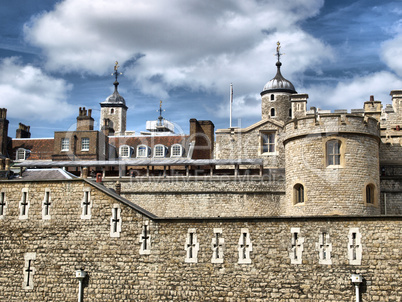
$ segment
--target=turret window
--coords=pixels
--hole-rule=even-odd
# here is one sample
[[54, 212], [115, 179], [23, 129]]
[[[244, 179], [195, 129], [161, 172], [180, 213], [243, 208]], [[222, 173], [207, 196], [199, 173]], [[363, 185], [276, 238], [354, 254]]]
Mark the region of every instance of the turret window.
[[294, 204], [299, 204], [304, 203], [305, 200], [304, 195], [304, 186], [301, 184], [296, 184], [293, 189], [294, 197]]
[[340, 165], [341, 163], [341, 141], [337, 140], [328, 140], [326, 144], [327, 160], [327, 164], [328, 166], [333, 165]]
[[274, 101], [275, 99], [274, 93], [273, 95], [272, 93], [270, 97], [271, 101]]
[[270, 113], [271, 117], [274, 117], [275, 115], [275, 108], [271, 108]]

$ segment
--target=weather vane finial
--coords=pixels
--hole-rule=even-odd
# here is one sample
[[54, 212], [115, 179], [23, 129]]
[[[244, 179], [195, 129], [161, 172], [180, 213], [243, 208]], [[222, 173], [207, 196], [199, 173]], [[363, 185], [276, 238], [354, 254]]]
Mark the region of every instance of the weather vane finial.
[[162, 107], [162, 100], [160, 100], [160, 106], [159, 110], [156, 111], [159, 111], [159, 115], [158, 120], [159, 120], [159, 124], [161, 127], [163, 118], [162, 116], [162, 112], [166, 110], [163, 110]]
[[278, 40], [277, 45], [276, 51], [277, 51], [275, 55], [276, 56], [278, 57], [278, 63], [280, 60], [280, 56], [284, 54], [280, 53], [280, 47], [281, 49], [280, 43]]
[[118, 61], [116, 61], [115, 64], [114, 69], [114, 73], [112, 73], [112, 76], [116, 76], [115, 77], [117, 83], [118, 76], [123, 74], [121, 73], [120, 72], [119, 74], [118, 69], [120, 66], [118, 66]]

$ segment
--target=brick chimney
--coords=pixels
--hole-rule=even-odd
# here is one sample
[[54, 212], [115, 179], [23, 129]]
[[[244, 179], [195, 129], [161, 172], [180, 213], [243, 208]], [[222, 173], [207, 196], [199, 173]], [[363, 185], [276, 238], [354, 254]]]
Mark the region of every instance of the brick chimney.
[[79, 115], [77, 118], [77, 131], [86, 131], [93, 130], [94, 128], [94, 120], [91, 116], [92, 112], [92, 109], [90, 109], [86, 110], [85, 107], [81, 108], [80, 106], [79, 111]]
[[0, 108], [0, 154], [7, 156], [8, 133], [8, 128], [9, 122], [6, 118], [7, 114], [7, 109], [5, 108]]
[[16, 131], [16, 138], [30, 138], [31, 136], [30, 130], [30, 126], [27, 126], [21, 123], [19, 123], [19, 127]]

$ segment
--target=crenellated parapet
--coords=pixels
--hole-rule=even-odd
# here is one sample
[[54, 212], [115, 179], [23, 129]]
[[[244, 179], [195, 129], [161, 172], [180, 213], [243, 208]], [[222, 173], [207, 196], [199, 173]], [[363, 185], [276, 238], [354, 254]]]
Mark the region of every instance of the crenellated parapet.
[[379, 204], [380, 192], [379, 159], [380, 131], [376, 118], [344, 114], [327, 113], [329, 114], [313, 114], [303, 118], [292, 120], [285, 125], [285, 137], [284, 141], [286, 181], [286, 214], [293, 216], [332, 215], [376, 215], [381, 213]]

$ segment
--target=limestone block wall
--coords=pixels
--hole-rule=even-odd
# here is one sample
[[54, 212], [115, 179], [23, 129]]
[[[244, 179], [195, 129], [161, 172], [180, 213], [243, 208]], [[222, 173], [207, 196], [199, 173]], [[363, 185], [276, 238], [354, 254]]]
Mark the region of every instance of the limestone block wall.
[[[126, 130], [126, 117], [127, 111], [125, 108], [121, 107], [102, 107], [101, 110], [101, 121], [103, 125], [103, 119], [107, 118], [111, 120], [113, 124], [113, 128], [115, 132], [115, 135], [124, 135]], [[113, 113], [111, 113], [112, 108], [113, 109]]]
[[[286, 205], [288, 215], [362, 215], [380, 214], [379, 155], [379, 133], [375, 119], [370, 118], [366, 124], [361, 117], [328, 115], [319, 117], [316, 122], [312, 117], [289, 123], [285, 126], [287, 136], [285, 142], [286, 166]], [[332, 139], [341, 141], [341, 156], [340, 165], [327, 165], [326, 156], [326, 142]], [[365, 191], [368, 184], [374, 184], [374, 201], [371, 205], [365, 202]], [[304, 202], [296, 203], [296, 188], [299, 183], [304, 189]]]
[[[283, 121], [286, 121], [290, 119], [289, 111], [291, 107], [290, 94], [282, 93], [267, 93], [262, 96], [262, 101], [261, 105], [262, 113], [262, 119], [271, 118]], [[271, 110], [273, 107], [275, 110], [275, 116], [271, 116]], [[271, 95], [274, 95], [274, 100], [271, 100]]]
[[[264, 120], [257, 125], [249, 127], [251, 130], [245, 129], [231, 131], [227, 129], [216, 132], [215, 153], [215, 159], [233, 159], [248, 158], [250, 159], [259, 158], [263, 159], [265, 168], [283, 168], [285, 158], [283, 144], [284, 134], [281, 126], [277, 124]], [[275, 141], [276, 139], [275, 152], [271, 154], [262, 154], [261, 149], [261, 132], [275, 132], [276, 134]]]
[[[362, 274], [364, 282], [361, 288], [362, 301], [398, 300], [402, 295], [399, 277], [401, 269], [399, 249], [402, 232], [402, 217], [343, 217], [211, 219], [151, 219], [137, 211], [126, 202], [82, 180], [72, 181], [26, 183], [22, 182], [0, 182], [0, 188], [7, 193], [7, 213], [0, 221], [1, 267], [0, 297], [1, 301], [77, 301], [78, 281], [75, 277], [75, 269], [83, 268], [90, 276], [84, 280], [84, 301], [201, 301], [212, 300], [235, 301], [353, 301], [355, 293], [350, 278], [352, 272]], [[121, 208], [121, 232], [119, 237], [110, 237], [111, 209], [116, 206]], [[82, 219], [80, 209], [83, 191], [90, 188], [92, 206], [90, 219]], [[51, 218], [43, 221], [40, 208], [46, 187], [50, 189], [52, 198]], [[23, 188], [28, 189], [28, 197], [31, 203], [27, 219], [19, 219], [18, 205]], [[144, 225], [147, 225], [147, 252], [141, 251], [141, 239], [144, 234]], [[214, 261], [214, 245], [214, 241], [218, 243], [220, 261]], [[189, 261], [188, 246], [196, 246]], [[326, 261], [322, 261], [322, 246], [326, 247]], [[30, 268], [30, 286], [26, 286], [26, 277]]]
[[[285, 212], [284, 203], [285, 186], [284, 181], [274, 180], [268, 178], [252, 177], [243, 181], [226, 179], [224, 177], [215, 179], [207, 179], [195, 181], [189, 180], [161, 180], [147, 181], [139, 179], [134, 179], [130, 181], [121, 181], [121, 195], [125, 198], [160, 217], [251, 217], [278, 216]], [[116, 182], [104, 182], [104, 185], [113, 189]]]

